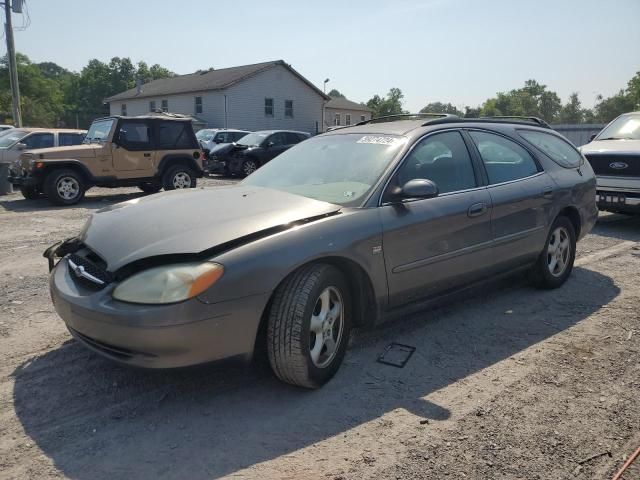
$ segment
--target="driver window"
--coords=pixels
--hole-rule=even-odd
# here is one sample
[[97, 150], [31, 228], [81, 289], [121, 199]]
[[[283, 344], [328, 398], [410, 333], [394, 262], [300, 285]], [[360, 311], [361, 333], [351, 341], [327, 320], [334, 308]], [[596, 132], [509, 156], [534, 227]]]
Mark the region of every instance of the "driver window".
[[280, 132], [272, 135], [271, 135], [265, 143], [265, 145], [271, 143], [275, 146], [282, 146], [286, 144], [285, 142], [284, 133]]
[[27, 147], [27, 149], [36, 149], [54, 147], [54, 135], [51, 133], [36, 133], [30, 135], [27, 137], [20, 140], [20, 143], [24, 143]]
[[118, 137], [120, 142], [127, 146], [138, 148], [148, 148], [150, 141], [150, 127], [144, 122], [123, 122], [119, 130]]
[[460, 132], [445, 132], [438, 134], [432, 135], [419, 142], [413, 149], [407, 157], [397, 173], [397, 185], [401, 186], [410, 180], [417, 179], [429, 179], [437, 185], [440, 193], [444, 193], [464, 190], [476, 187], [477, 185], [471, 158]]

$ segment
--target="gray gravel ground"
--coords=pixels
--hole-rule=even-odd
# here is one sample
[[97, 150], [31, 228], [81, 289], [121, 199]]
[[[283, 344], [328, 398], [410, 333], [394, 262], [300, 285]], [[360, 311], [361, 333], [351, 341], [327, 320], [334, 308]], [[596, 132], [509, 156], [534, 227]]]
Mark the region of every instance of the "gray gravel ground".
[[[536, 291], [519, 278], [488, 286], [481, 294], [355, 335], [343, 366], [336, 378], [319, 391], [304, 391], [279, 383], [265, 366], [218, 365], [164, 372], [129, 369], [104, 360], [74, 343], [54, 312], [48, 296], [46, 262], [40, 255], [48, 245], [76, 233], [90, 213], [103, 206], [143, 195], [134, 189], [93, 189], [79, 206], [56, 209], [43, 200], [25, 201], [18, 193], [0, 198], [0, 478], [53, 478], [100, 479], [126, 478], [207, 479], [215, 478], [442, 479], [600, 479], [609, 478], [640, 443], [640, 307], [640, 218], [604, 214], [595, 230], [579, 244], [577, 267], [565, 287], [554, 291]], [[399, 369], [374, 362], [377, 356], [392, 340], [418, 348], [405, 368]], [[212, 189], [227, 180], [207, 179], [200, 184]]]

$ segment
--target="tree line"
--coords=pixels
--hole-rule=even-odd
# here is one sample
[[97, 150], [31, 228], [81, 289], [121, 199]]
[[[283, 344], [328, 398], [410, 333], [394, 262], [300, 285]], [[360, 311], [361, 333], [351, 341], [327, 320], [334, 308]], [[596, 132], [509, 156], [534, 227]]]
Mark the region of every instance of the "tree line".
[[[498, 92], [495, 97], [487, 99], [482, 105], [475, 107], [466, 106], [463, 111], [451, 103], [431, 102], [421, 109], [419, 113], [449, 113], [464, 117], [495, 116], [537, 116], [551, 123], [566, 123], [570, 124], [591, 123], [607, 123], [620, 114], [640, 109], [640, 70], [619, 92], [610, 97], [597, 96], [595, 108], [584, 108], [577, 93], [572, 93], [564, 105], [557, 93], [549, 89], [535, 80], [527, 80], [523, 87], [506, 92]], [[403, 109], [404, 96], [400, 88], [391, 88], [386, 96], [375, 95], [365, 104], [373, 111], [373, 117], [410, 113]], [[328, 95], [344, 97], [339, 91], [334, 89]]]
[[[176, 75], [167, 69], [157, 64], [150, 66], [141, 61], [135, 64], [128, 58], [115, 57], [106, 63], [93, 58], [79, 73], [70, 71], [52, 62], [33, 63], [26, 55], [18, 53], [16, 59], [21, 97], [22, 118], [24, 126], [51, 127], [86, 128], [94, 118], [110, 114], [103, 102], [105, 98], [134, 87], [138, 78], [144, 83], [157, 79]], [[9, 80], [8, 61], [6, 56], [0, 59], [0, 117], [4, 118], [4, 123], [12, 123], [12, 100]]]

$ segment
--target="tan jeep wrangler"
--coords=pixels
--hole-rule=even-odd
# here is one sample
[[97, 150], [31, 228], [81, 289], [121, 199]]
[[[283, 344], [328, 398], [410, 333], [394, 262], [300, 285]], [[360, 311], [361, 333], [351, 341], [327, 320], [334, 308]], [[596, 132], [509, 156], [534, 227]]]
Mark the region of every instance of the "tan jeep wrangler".
[[97, 119], [91, 125], [82, 145], [40, 149], [36, 151], [27, 151], [11, 166], [9, 180], [14, 185], [19, 187], [25, 198], [32, 199], [43, 193], [53, 204], [70, 205], [79, 202], [87, 189], [93, 186], [110, 187], [137, 186], [145, 192], [153, 193], [162, 189], [192, 188], [196, 186], [196, 178], [202, 177], [202, 154], [189, 117], [165, 114], [134, 117], [115, 116]]

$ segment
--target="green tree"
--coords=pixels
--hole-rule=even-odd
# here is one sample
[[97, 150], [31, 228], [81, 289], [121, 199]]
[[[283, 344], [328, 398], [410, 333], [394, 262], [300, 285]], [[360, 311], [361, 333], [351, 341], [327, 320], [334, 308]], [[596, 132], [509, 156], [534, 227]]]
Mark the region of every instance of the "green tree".
[[367, 102], [367, 105], [372, 111], [373, 118], [384, 116], [395, 115], [406, 113], [402, 108], [404, 96], [399, 88], [391, 88], [385, 98], [375, 95]]
[[496, 97], [488, 99], [482, 106], [480, 112], [481, 116], [498, 116], [502, 115], [511, 116], [536, 116], [541, 117], [551, 123], [556, 120], [562, 107], [561, 100], [555, 92], [548, 90], [546, 85], [542, 85], [535, 80], [527, 80], [522, 88], [512, 90], [509, 92], [501, 92], [497, 93]]
[[559, 116], [559, 123], [574, 124], [581, 123], [584, 121], [585, 113], [584, 109], [582, 109], [581, 103], [579, 99], [578, 94], [575, 92], [570, 95], [568, 102], [562, 107]]
[[336, 89], [332, 89], [328, 94], [330, 97], [337, 98], [347, 98], [341, 92]]
[[444, 113], [453, 114], [461, 117], [464, 116], [464, 113], [458, 109], [451, 103], [433, 102], [428, 104], [420, 110], [420, 113]]

